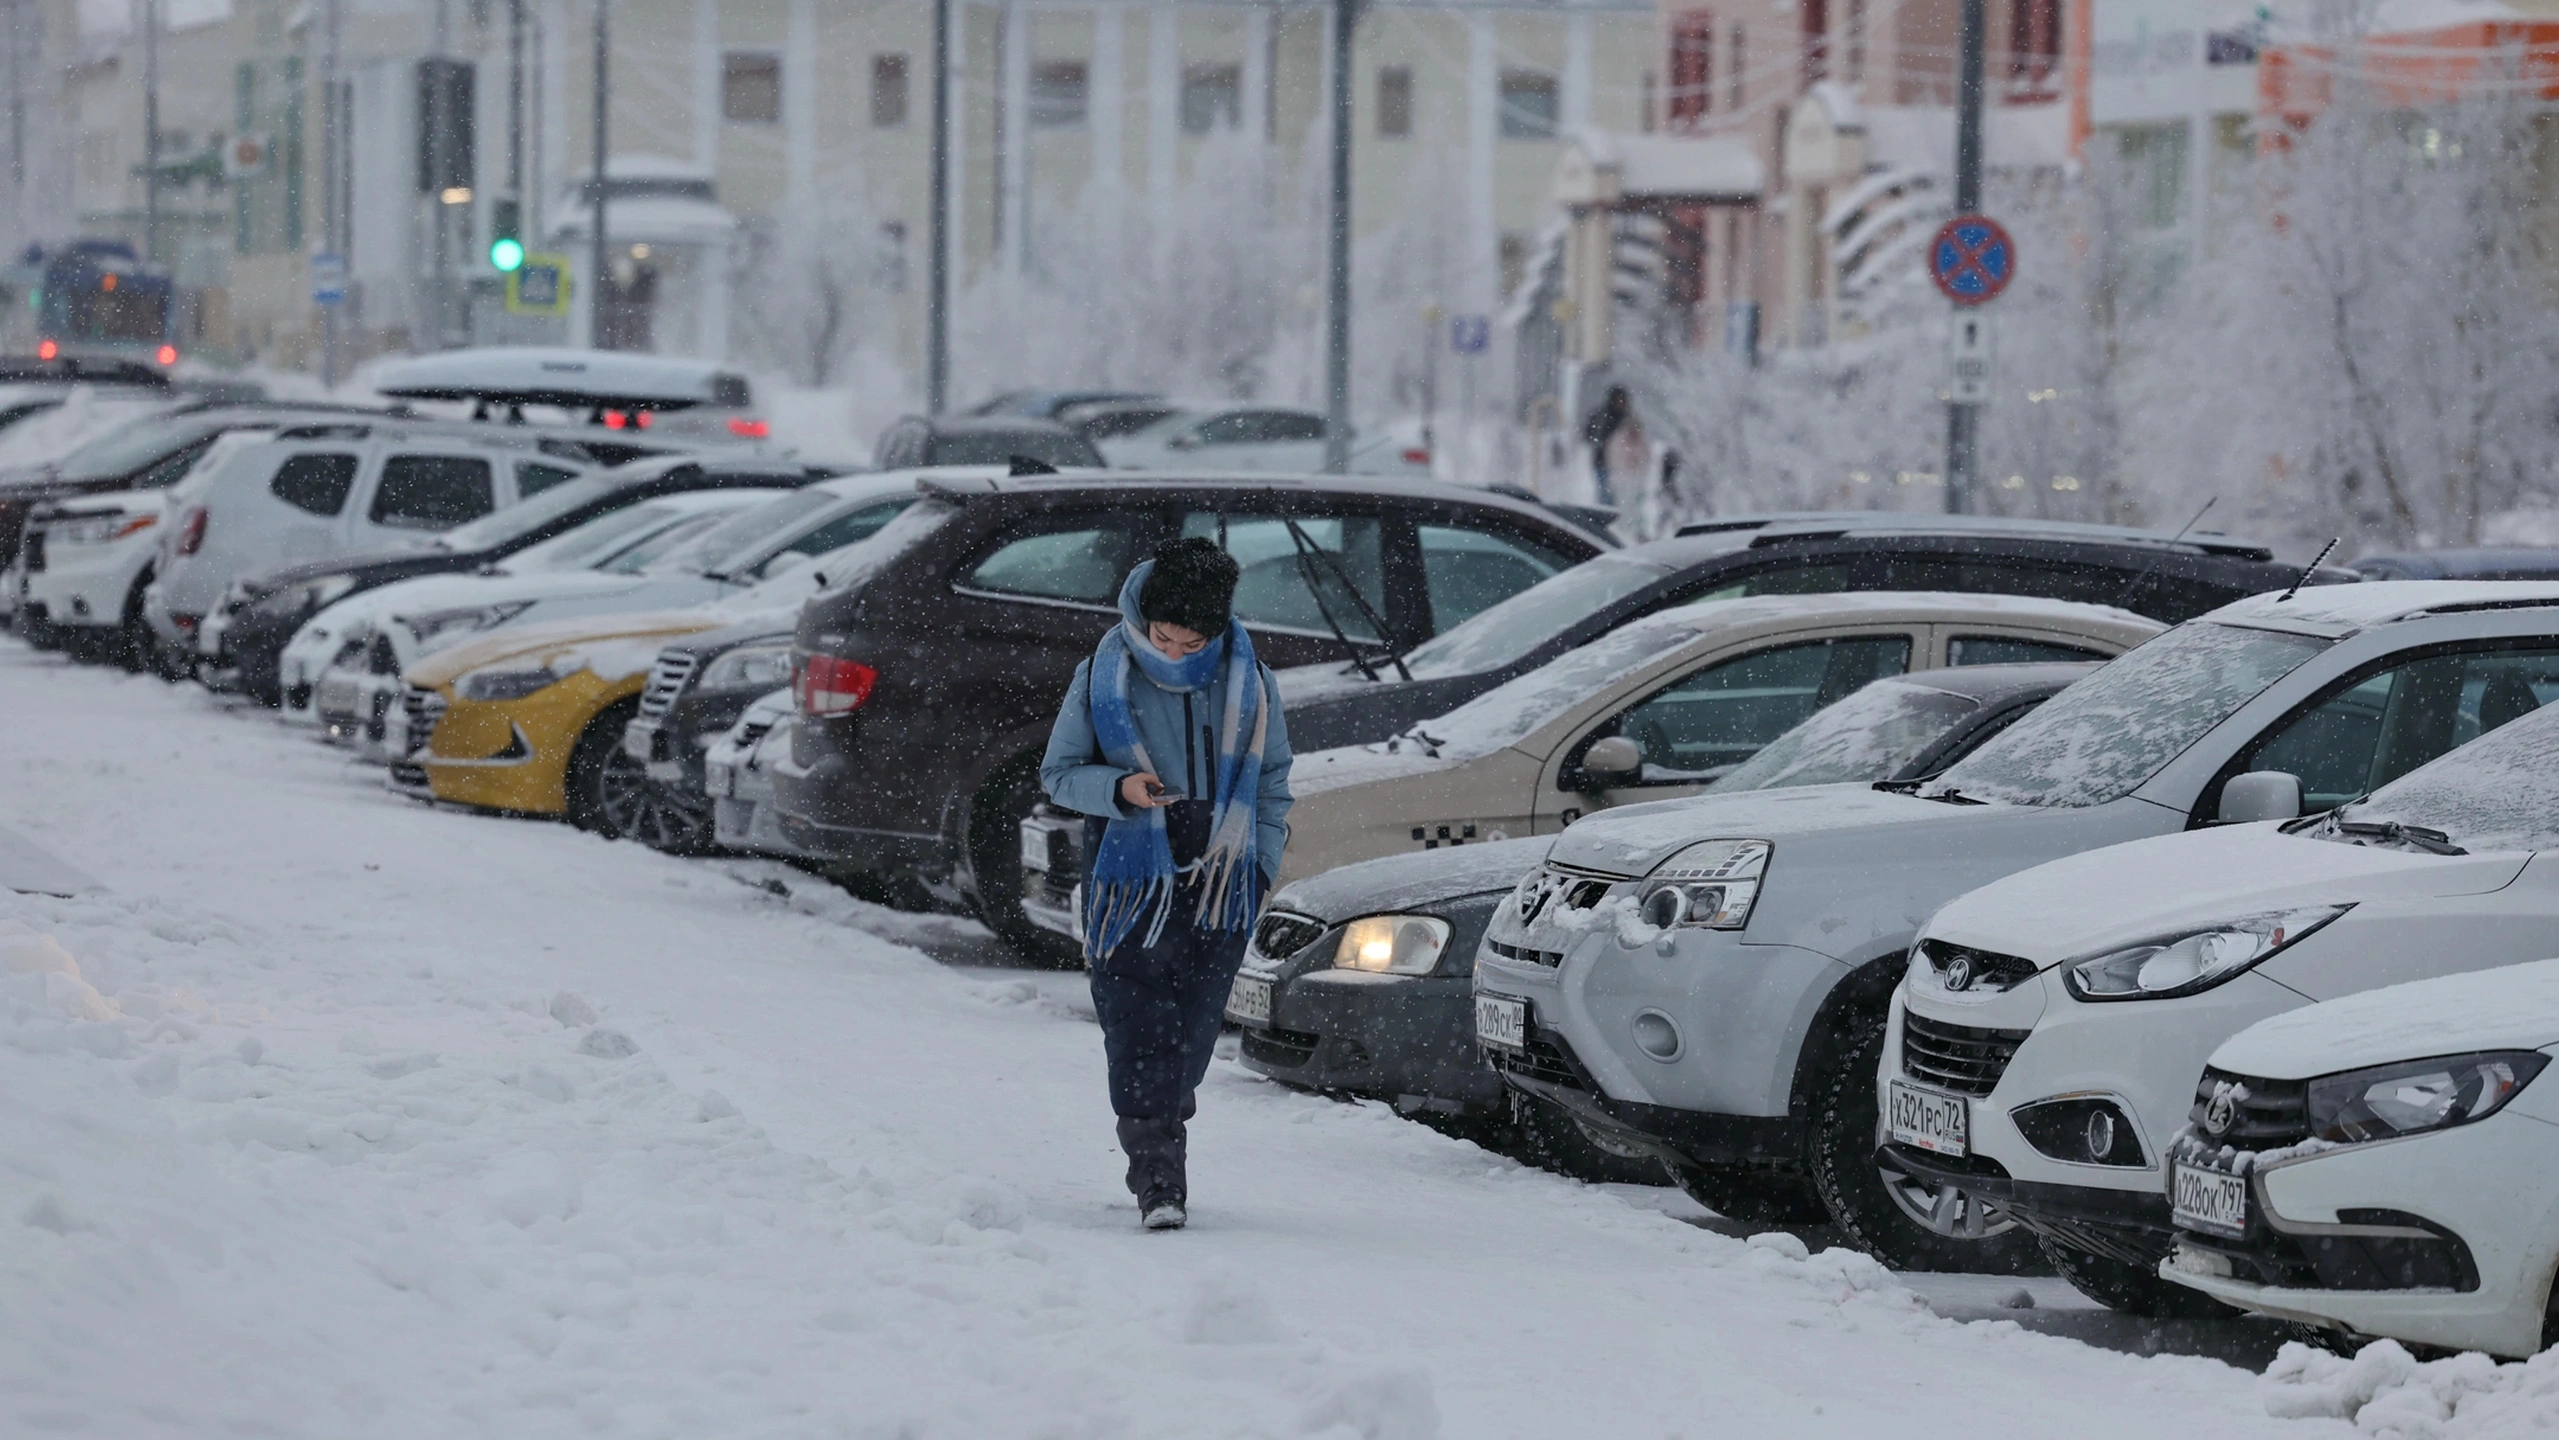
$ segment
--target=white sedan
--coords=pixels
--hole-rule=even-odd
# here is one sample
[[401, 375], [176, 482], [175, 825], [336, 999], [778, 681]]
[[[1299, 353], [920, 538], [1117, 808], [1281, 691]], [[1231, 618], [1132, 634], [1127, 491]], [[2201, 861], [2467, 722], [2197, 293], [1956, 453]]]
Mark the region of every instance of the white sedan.
[[2559, 1081], [2541, 1077], [2559, 1051], [2559, 959], [2379, 988], [2259, 1022], [2217, 1048], [2197, 1090], [2193, 1121], [2174, 1147], [2180, 1231], [2163, 1276], [2234, 1306], [2365, 1336], [2523, 1358], [2559, 1343], [2559, 1212], [2551, 1188], [2559, 1169]]

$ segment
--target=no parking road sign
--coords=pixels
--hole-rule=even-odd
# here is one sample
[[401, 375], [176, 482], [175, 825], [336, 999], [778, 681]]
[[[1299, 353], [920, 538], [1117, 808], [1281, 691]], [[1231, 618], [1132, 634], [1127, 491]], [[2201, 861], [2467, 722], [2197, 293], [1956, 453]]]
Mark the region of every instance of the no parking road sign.
[[1930, 275], [1942, 293], [1958, 305], [1978, 305], [1992, 300], [2005, 290], [2015, 275], [2016, 245], [2002, 226], [1985, 215], [1971, 214], [1955, 216], [1937, 232], [1928, 249]]

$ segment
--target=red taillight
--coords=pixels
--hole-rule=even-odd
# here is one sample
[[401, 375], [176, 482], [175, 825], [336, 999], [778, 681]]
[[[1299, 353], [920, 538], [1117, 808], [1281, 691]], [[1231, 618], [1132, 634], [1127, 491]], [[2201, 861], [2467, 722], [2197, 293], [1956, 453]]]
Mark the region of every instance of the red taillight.
[[158, 363], [164, 367], [174, 365], [179, 357], [179, 353], [175, 346], [170, 344], [162, 344], [156, 352], [155, 357]]
[[59, 346], [55, 340], [48, 338], [40, 341], [37, 350], [37, 358], [42, 361], [50, 361], [56, 359], [59, 353]]
[[634, 412], [632, 419], [632, 423], [635, 428], [645, 430], [651, 427], [653, 420], [653, 412], [643, 410]]
[[607, 428], [616, 430], [625, 428], [627, 421], [627, 417], [623, 411], [608, 409], [602, 412], [602, 421]]
[[1402, 450], [1402, 457], [1405, 463], [1415, 465], [1427, 465], [1431, 463], [1431, 453], [1427, 448], [1411, 447]]
[[208, 520], [207, 511], [201, 505], [189, 509], [184, 517], [177, 537], [175, 553], [180, 556], [193, 556], [200, 550], [205, 536]]
[[761, 440], [769, 438], [770, 426], [766, 420], [744, 417], [732, 417], [726, 422], [731, 434], [744, 438]]
[[801, 713], [813, 716], [832, 716], [850, 713], [866, 703], [877, 682], [878, 672], [867, 664], [825, 656], [811, 656], [802, 661], [794, 674], [794, 699]]

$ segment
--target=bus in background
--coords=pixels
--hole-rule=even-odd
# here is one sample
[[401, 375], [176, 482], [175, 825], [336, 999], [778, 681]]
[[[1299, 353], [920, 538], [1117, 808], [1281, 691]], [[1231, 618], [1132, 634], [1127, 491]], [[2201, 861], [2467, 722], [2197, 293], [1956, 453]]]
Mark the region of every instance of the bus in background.
[[80, 240], [57, 246], [30, 245], [6, 277], [24, 295], [36, 324], [36, 357], [46, 362], [62, 358], [139, 358], [167, 368], [179, 359], [175, 343], [176, 287], [166, 270], [146, 265], [128, 243], [118, 240]]

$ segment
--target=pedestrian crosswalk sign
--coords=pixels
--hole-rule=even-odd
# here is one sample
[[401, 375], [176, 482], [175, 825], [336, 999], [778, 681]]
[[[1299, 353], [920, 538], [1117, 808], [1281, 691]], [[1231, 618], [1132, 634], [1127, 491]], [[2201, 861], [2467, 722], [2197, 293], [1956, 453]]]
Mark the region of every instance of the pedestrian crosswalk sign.
[[563, 316], [568, 311], [571, 287], [568, 256], [555, 254], [527, 253], [519, 267], [505, 274], [505, 309], [512, 313]]

